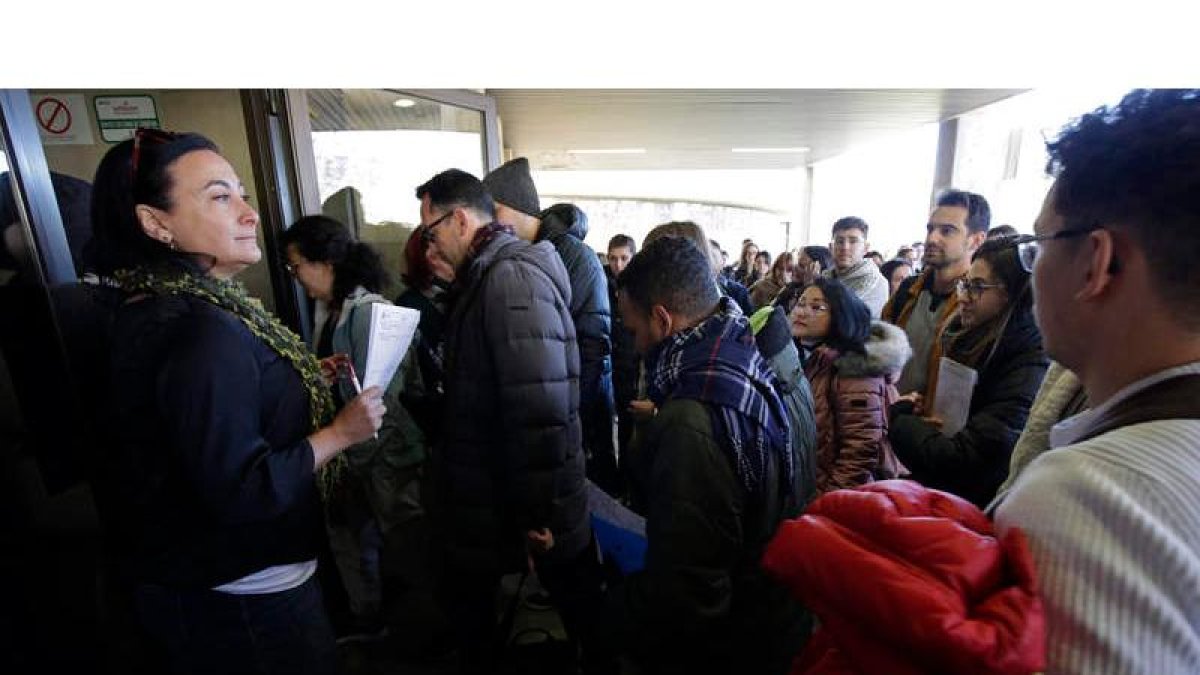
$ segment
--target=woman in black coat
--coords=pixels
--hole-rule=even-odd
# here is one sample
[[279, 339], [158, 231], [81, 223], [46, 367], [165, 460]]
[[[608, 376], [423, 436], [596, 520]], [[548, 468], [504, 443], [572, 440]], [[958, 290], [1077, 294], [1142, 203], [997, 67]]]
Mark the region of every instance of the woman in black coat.
[[318, 484], [342, 463], [339, 455], [348, 447], [371, 437], [379, 427], [384, 409], [377, 386], [352, 399], [336, 416], [317, 362], [298, 337], [261, 308], [232, 277], [262, 257], [257, 242], [259, 220], [233, 168], [204, 136], [139, 128], [133, 138], [109, 149], [97, 170], [92, 209], [99, 272], [118, 286], [124, 297], [112, 324], [111, 389], [104, 401], [115, 444], [107, 463], [114, 468], [128, 528], [113, 545], [134, 585], [138, 617], [167, 653], [174, 673], [333, 673], [337, 667], [335, 646], [314, 573], [323, 533]]
[[975, 254], [968, 276], [958, 282], [960, 309], [945, 333], [944, 355], [979, 372], [965, 426], [952, 436], [941, 432], [942, 421], [930, 416], [932, 407], [918, 395], [897, 402], [891, 409], [890, 436], [895, 453], [916, 480], [929, 487], [957, 494], [984, 509], [1007, 475], [1012, 450], [1024, 426], [1034, 398], [1049, 365], [1032, 312], [1030, 274], [1020, 262], [1014, 239], [1002, 238], [986, 242]]

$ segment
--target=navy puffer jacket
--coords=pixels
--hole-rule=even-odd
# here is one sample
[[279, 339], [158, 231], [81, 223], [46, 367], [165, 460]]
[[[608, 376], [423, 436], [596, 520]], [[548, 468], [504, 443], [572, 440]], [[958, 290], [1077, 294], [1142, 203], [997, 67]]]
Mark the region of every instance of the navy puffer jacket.
[[603, 375], [611, 372], [611, 311], [605, 274], [596, 254], [584, 241], [588, 230], [587, 215], [575, 205], [560, 203], [547, 208], [539, 216], [541, 223], [538, 240], [551, 242], [559, 253], [566, 268], [570, 285], [570, 314], [574, 321], [578, 339], [581, 363], [581, 390], [585, 406], [596, 394]]

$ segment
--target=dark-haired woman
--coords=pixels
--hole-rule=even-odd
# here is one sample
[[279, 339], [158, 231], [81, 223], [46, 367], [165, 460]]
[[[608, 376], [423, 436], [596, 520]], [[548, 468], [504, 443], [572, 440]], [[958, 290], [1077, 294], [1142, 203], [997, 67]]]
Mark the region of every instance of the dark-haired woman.
[[826, 271], [833, 266], [833, 259], [829, 248], [825, 246], [805, 246], [797, 252], [793, 280], [806, 286], [812, 283]]
[[793, 273], [793, 254], [789, 252], [784, 252], [777, 257], [769, 273], [750, 288], [750, 300], [753, 308], [760, 308], [769, 304], [792, 279]]
[[96, 171], [92, 205], [98, 273], [115, 280], [126, 296], [113, 321], [111, 394], [106, 401], [117, 441], [112, 456], [130, 526], [113, 545], [121, 553], [135, 587], [137, 611], [148, 632], [163, 644], [175, 673], [333, 673], [337, 667], [333, 637], [314, 575], [323, 534], [319, 481], [343, 450], [374, 435], [385, 412], [378, 387], [353, 398], [336, 416], [318, 364], [299, 338], [262, 309], [231, 277], [262, 257], [257, 242], [259, 220], [234, 169], [211, 141], [199, 135], [142, 130], [108, 151]]
[[901, 284], [909, 277], [913, 274], [914, 269], [911, 263], [908, 259], [897, 258], [886, 262], [881, 266], [880, 271], [883, 276], [888, 280], [889, 286], [889, 298], [895, 294]]
[[[329, 524], [330, 540], [349, 599], [354, 624], [349, 635], [370, 639], [387, 632], [382, 617], [382, 557], [385, 539], [393, 541], [400, 528], [423, 516], [419, 486], [420, 469], [425, 459], [424, 437], [399, 400], [402, 390], [421, 387], [411, 350], [385, 392], [384, 400], [389, 409], [377, 437], [358, 444], [345, 451], [350, 469], [332, 499]], [[365, 373], [373, 304], [392, 304], [379, 293], [389, 282], [381, 257], [369, 244], [355, 240], [344, 224], [323, 215], [303, 217], [284, 232], [280, 240], [291, 272], [316, 304], [312, 345], [318, 357], [324, 359], [338, 355], [348, 356], [356, 373]], [[333, 389], [335, 403], [352, 399], [355, 394], [353, 378], [339, 377]]]
[[888, 406], [898, 397], [893, 383], [911, 354], [906, 335], [893, 325], [871, 320], [869, 308], [839, 281], [821, 278], [807, 287], [799, 297], [790, 313], [793, 336], [806, 353], [805, 372], [811, 384], [817, 425], [816, 486], [819, 493], [861, 485], [881, 477], [892, 478], [896, 472], [888, 441]]
[[446, 321], [449, 313], [448, 292], [455, 279], [454, 268], [437, 254], [431, 246], [424, 229], [418, 228], [410, 235], [405, 247], [405, 273], [401, 276], [407, 288], [396, 298], [395, 305], [412, 308], [420, 312], [419, 333], [414, 344], [424, 387], [420, 393], [407, 392], [403, 400], [424, 433], [430, 447], [436, 447], [441, 436], [444, 388], [444, 337]]
[[927, 416], [931, 407], [921, 399], [900, 401], [893, 407], [891, 419], [891, 441], [897, 455], [916, 480], [929, 487], [958, 494], [984, 509], [1007, 475], [1012, 452], [1049, 364], [1033, 317], [1029, 273], [1022, 266], [1012, 239], [987, 240], [974, 255], [968, 276], [958, 282], [959, 313], [947, 327], [942, 350], [947, 357], [978, 371], [978, 380], [972, 393], [966, 426], [951, 436], [941, 432], [941, 420]]

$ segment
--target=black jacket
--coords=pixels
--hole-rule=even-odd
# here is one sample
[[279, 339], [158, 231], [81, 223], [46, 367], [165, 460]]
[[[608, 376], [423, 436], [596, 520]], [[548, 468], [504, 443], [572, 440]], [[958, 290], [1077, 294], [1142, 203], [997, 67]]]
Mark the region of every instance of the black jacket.
[[433, 299], [414, 288], [408, 288], [394, 300], [397, 306], [415, 309], [421, 313], [414, 347], [423, 385], [418, 396], [407, 391], [401, 394], [401, 400], [431, 445], [436, 445], [440, 439], [444, 400], [444, 337], [446, 320], [445, 293], [435, 286], [436, 293]]
[[604, 267], [608, 285], [610, 305], [613, 309], [612, 333], [613, 357], [613, 381], [616, 406], [618, 411], [624, 411], [631, 401], [637, 398], [637, 389], [640, 372], [641, 357], [637, 352], [634, 338], [631, 332], [625, 329], [617, 307], [617, 282], [608, 267]]
[[205, 301], [189, 296], [152, 297], [120, 306], [113, 326], [110, 410], [118, 441], [111, 460], [127, 512], [135, 515], [126, 557], [136, 580], [180, 588], [212, 588], [274, 565], [316, 559], [324, 535], [311, 446], [306, 438], [310, 431], [309, 398], [294, 366], [257, 337], [235, 316]]
[[912, 473], [912, 478], [931, 488], [947, 491], [966, 498], [981, 508], [986, 507], [1007, 475], [1012, 451], [1027, 419], [1032, 404], [1049, 364], [1031, 310], [1025, 309], [1010, 320], [992, 357], [982, 366], [971, 400], [968, 420], [964, 428], [953, 436], [947, 436], [912, 413], [912, 405], [904, 401], [891, 407], [890, 437], [894, 451], [900, 460]]
[[733, 299], [738, 305], [745, 315], [750, 316], [754, 311], [747, 288], [733, 279], [721, 275], [717, 280], [719, 286], [723, 293]]
[[541, 212], [538, 241], [551, 241], [560, 256], [568, 274], [570, 287], [570, 314], [575, 324], [581, 363], [581, 396], [585, 406], [596, 396], [608, 390], [600, 384], [603, 376], [611, 372], [611, 310], [605, 274], [595, 252], [584, 243], [588, 228], [587, 215], [573, 204], [556, 204]]
[[453, 308], [446, 326], [445, 423], [441, 452], [435, 453], [439, 529], [446, 539], [450, 564], [456, 569], [488, 574], [521, 568], [523, 564], [525, 531], [549, 526], [556, 541], [548, 556], [553, 561], [578, 554], [590, 539], [579, 414], [579, 355], [568, 303], [571, 291], [562, 262], [549, 243], [531, 245], [503, 232], [495, 236], [460, 273], [453, 292]]
[[[617, 614], [609, 623], [620, 628], [625, 646], [652, 673], [781, 673], [801, 645], [804, 616], [783, 588], [766, 578], [758, 565], [764, 548], [782, 519], [795, 516], [793, 502], [778, 494], [760, 501], [750, 498], [714, 434], [710, 415], [702, 402], [670, 398], [638, 436], [632, 458], [635, 495], [646, 511], [648, 548], [645, 569], [628, 577], [612, 597]], [[777, 455], [767, 472], [778, 476]]]

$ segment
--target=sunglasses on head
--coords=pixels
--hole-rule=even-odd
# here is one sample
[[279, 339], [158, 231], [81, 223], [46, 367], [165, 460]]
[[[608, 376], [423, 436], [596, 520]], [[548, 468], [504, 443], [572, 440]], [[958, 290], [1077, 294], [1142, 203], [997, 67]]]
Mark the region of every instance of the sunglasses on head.
[[138, 170], [142, 147], [147, 144], [166, 144], [178, 138], [181, 134], [156, 128], [138, 127], [133, 134], [133, 145], [131, 161], [131, 178], [136, 179]]

